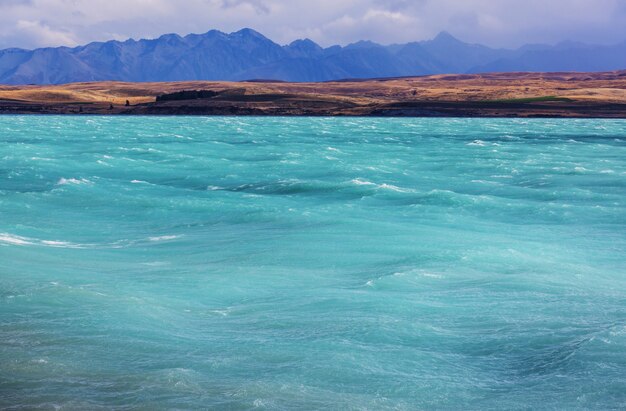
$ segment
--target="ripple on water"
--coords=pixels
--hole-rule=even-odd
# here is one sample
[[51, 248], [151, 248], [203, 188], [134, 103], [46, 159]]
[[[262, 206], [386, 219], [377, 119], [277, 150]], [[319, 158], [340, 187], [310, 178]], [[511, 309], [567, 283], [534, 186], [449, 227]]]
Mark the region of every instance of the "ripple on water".
[[294, 409], [512, 409], [620, 409], [626, 402], [626, 345], [624, 273], [626, 269], [626, 121], [531, 119], [388, 119], [190, 117], [112, 117], [0, 116], [0, 382], [0, 408], [145, 409], [259, 408]]

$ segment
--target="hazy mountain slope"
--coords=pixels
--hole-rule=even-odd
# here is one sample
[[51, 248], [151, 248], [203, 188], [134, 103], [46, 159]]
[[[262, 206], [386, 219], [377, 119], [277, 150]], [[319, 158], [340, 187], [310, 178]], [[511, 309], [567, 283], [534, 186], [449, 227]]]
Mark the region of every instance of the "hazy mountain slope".
[[485, 64], [478, 65], [468, 71], [472, 72], [491, 72], [532, 71], [552, 72], [559, 71], [578, 71], [582, 72], [599, 71], [612, 71], [626, 68], [626, 42], [613, 46], [591, 46], [574, 43], [565, 43], [552, 48], [526, 51], [515, 57], [499, 59]]
[[440, 72], [455, 73], [464, 73], [476, 66], [511, 56], [516, 52], [510, 50], [494, 49], [481, 45], [465, 43], [455, 38], [448, 33], [443, 32], [432, 40], [421, 42], [422, 49], [430, 55], [434, 64], [439, 68]]

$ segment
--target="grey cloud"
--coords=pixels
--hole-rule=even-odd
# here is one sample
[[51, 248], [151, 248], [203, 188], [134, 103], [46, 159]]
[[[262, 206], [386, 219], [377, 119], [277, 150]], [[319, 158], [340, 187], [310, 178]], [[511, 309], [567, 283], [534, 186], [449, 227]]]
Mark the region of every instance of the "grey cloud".
[[419, 1], [412, 2], [408, 0], [377, 0], [373, 4], [384, 9], [392, 11], [397, 11], [406, 9], [418, 2]]
[[308, 37], [324, 45], [343, 44], [363, 39], [386, 43], [404, 42], [431, 38], [443, 29], [464, 40], [502, 47], [514, 47], [526, 43], [554, 43], [565, 40], [605, 43], [616, 43], [626, 40], [626, 2], [621, 0], [451, 0], [158, 0], [0, 0], [0, 47], [34, 47], [66, 44], [70, 45], [110, 39], [153, 37], [172, 32], [183, 34], [219, 29], [227, 32], [250, 26], [283, 45], [297, 38]]
[[5, 8], [20, 6], [30, 6], [34, 4], [33, 0], [0, 0], [0, 9]]
[[259, 13], [269, 13], [270, 9], [264, 1], [260, 0], [222, 0], [222, 7], [226, 8], [230, 8], [235, 7], [242, 5], [248, 5], [252, 7]]

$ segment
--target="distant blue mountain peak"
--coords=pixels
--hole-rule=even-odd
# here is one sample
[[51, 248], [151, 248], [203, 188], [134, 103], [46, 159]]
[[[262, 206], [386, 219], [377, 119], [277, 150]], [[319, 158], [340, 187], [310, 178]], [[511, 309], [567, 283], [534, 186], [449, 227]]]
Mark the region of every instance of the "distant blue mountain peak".
[[344, 46], [322, 47], [310, 39], [296, 40], [282, 47], [250, 27], [228, 34], [214, 29], [202, 34], [190, 34], [183, 37], [175, 33], [166, 34], [154, 39], [98, 42], [76, 47], [52, 47], [30, 50], [15, 48], [0, 50], [0, 84], [55, 84], [73, 82], [114, 80], [121, 81], [243, 80], [259, 78], [292, 81], [323, 81], [350, 78], [373, 78], [451, 73], [502, 72], [515, 71], [612, 71], [626, 68], [626, 41], [614, 46], [597, 46], [574, 42], [565, 42], [555, 45], [527, 45], [514, 50], [498, 49], [463, 42], [447, 32], [441, 32], [432, 40], [384, 46], [371, 41], [363, 40]]

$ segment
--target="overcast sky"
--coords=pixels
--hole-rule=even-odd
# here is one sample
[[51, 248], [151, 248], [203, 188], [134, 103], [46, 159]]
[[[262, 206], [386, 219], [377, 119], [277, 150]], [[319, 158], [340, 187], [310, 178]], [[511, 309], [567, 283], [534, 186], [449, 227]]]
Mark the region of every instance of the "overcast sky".
[[296, 39], [307, 37], [325, 46], [348, 43], [363, 39], [367, 39], [386, 44], [427, 39], [444, 30], [463, 40], [501, 47], [514, 47], [528, 43], [554, 43], [565, 40], [610, 44], [626, 41], [626, 0], [0, 0], [0, 48], [17, 47], [27, 48], [64, 45], [72, 46], [93, 41], [134, 38], [153, 38], [165, 33], [203, 33], [213, 28], [229, 32], [245, 27], [256, 29], [281, 45]]

